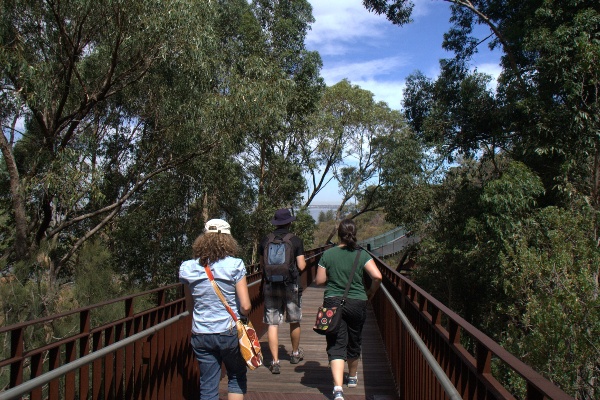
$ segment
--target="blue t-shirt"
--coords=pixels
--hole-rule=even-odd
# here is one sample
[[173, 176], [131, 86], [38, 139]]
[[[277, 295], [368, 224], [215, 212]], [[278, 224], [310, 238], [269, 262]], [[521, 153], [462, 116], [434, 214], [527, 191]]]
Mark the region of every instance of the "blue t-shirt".
[[[180, 282], [189, 286], [194, 302], [192, 333], [221, 333], [236, 328], [233, 319], [215, 292], [203, 266], [199, 264], [198, 260], [187, 260], [180, 265], [179, 278]], [[239, 303], [235, 291], [235, 286], [246, 274], [246, 268], [241, 258], [227, 257], [209, 265], [215, 280], [228, 303], [239, 319]]]

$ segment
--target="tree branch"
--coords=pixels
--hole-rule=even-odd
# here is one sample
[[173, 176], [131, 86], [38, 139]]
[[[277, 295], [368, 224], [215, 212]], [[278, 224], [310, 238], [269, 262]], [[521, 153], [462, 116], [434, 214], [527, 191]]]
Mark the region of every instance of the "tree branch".
[[488, 16], [479, 11], [469, 0], [443, 0], [448, 2], [453, 3], [466, 8], [476, 15], [491, 29], [502, 45], [503, 49], [509, 60], [512, 69], [523, 90], [526, 90], [526, 85], [523, 79], [515, 58], [508, 43], [496, 25], [494, 25]]

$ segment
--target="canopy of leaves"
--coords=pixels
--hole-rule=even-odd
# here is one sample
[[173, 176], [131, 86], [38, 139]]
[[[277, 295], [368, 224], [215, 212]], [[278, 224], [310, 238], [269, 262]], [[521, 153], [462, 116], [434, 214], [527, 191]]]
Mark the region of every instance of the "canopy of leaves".
[[[423, 285], [494, 337], [506, 343], [516, 353], [577, 398], [597, 398], [599, 392], [593, 388], [600, 378], [598, 363], [598, 341], [588, 336], [598, 328], [593, 315], [598, 299], [600, 270], [597, 263], [600, 159], [599, 67], [600, 53], [600, 10], [596, 1], [554, 1], [450, 0], [452, 26], [444, 36], [444, 48], [455, 53], [455, 58], [440, 61], [441, 73], [436, 79], [430, 79], [418, 72], [408, 77], [403, 106], [409, 123], [441, 170], [450, 168], [442, 181], [429, 180], [427, 184], [435, 184], [424, 191], [420, 182], [414, 190], [414, 201], [432, 205], [418, 210], [409, 200], [390, 209], [390, 215], [401, 219], [405, 208], [415, 210], [422, 242], [418, 278]], [[470, 61], [484, 42], [502, 51], [502, 72], [495, 86], [490, 84], [490, 78], [472, 69]], [[412, 3], [405, 0], [376, 1], [364, 0], [365, 7], [401, 26], [409, 21]], [[489, 27], [490, 37], [476, 37], [474, 27], [478, 24]], [[553, 357], [544, 357], [543, 352], [551, 345]], [[398, 174], [386, 172], [392, 182]]]

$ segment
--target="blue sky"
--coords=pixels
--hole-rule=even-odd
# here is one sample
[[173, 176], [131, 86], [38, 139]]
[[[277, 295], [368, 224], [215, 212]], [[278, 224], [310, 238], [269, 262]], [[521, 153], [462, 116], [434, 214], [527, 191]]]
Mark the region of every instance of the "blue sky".
[[[373, 93], [375, 101], [384, 101], [392, 109], [400, 109], [403, 89], [406, 78], [412, 73], [419, 70], [432, 79], [439, 74], [439, 59], [453, 56], [442, 49], [443, 34], [449, 29], [450, 6], [448, 2], [440, 0], [414, 0], [413, 22], [402, 27], [394, 26], [383, 17], [370, 13], [363, 7], [361, 0], [309, 0], [313, 8], [313, 15], [316, 20], [307, 36], [306, 48], [320, 52], [323, 62], [321, 74], [327, 85], [333, 85], [345, 78], [354, 84]], [[474, 68], [496, 78], [500, 72], [498, 51], [491, 52], [486, 45], [481, 45], [480, 50], [474, 61]], [[318, 194], [313, 204], [331, 204], [339, 202], [341, 197], [338, 193], [336, 184], [333, 180], [327, 187]], [[481, 27], [477, 35], [482, 39], [489, 35], [489, 29]]]

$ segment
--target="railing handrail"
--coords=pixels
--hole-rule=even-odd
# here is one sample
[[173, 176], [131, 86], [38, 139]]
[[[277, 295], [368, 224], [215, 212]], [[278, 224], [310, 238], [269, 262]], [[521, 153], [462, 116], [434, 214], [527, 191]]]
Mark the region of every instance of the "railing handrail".
[[[189, 317], [180, 295], [175, 301], [166, 302], [167, 290], [178, 289], [182, 284], [177, 283], [41, 319], [3, 327], [0, 332], [11, 332], [11, 341], [17, 341], [8, 359], [0, 360], [0, 364], [11, 365], [11, 387], [0, 393], [0, 400], [15, 398], [25, 393], [36, 391], [36, 399], [40, 399], [40, 386], [49, 382], [50, 390], [57, 396], [56, 376], [65, 376], [65, 386], [74, 385], [74, 369], [81, 368], [82, 381], [87, 376], [90, 362], [96, 372], [98, 362], [115, 362], [115, 369], [123, 369], [123, 356], [116, 353], [130, 351], [133, 345], [138, 355], [149, 346], [156, 350], [175, 340], [179, 368], [189, 357], [181, 340], [186, 340], [182, 335], [166, 340], [175, 325], [180, 331], [183, 319]], [[488, 391], [493, 398], [511, 398], [510, 394], [491, 374], [490, 361], [493, 356], [526, 381], [529, 399], [548, 398], [563, 400], [571, 397], [502, 347], [403, 275], [397, 272], [371, 253], [384, 277], [381, 293], [376, 295], [374, 305], [382, 305], [379, 325], [396, 320], [388, 328], [393, 328], [401, 322], [403, 342], [395, 334], [397, 330], [388, 331], [386, 345], [391, 344], [389, 361], [397, 366], [400, 361], [404, 346], [409, 346], [418, 352], [430, 367], [426, 373], [431, 375], [442, 394], [453, 400], [457, 398], [455, 393], [471, 396], [470, 388], [463, 387], [464, 382], [448, 369], [448, 357], [454, 360], [451, 368], [461, 368], [469, 371], [465, 377], [470, 383]], [[23, 332], [27, 327], [80, 312], [81, 333], [36, 349], [24, 351]], [[262, 322], [262, 299], [257, 285], [261, 283], [261, 271], [249, 265], [248, 279], [253, 305], [251, 317], [260, 336], [267, 328]], [[96, 328], [90, 328], [90, 314], [95, 308], [120, 302], [125, 304], [125, 317]], [[316, 272], [319, 256], [331, 245], [306, 251], [307, 269], [301, 276], [303, 285], [310, 284]], [[43, 373], [39, 365], [41, 352], [57, 355], [64, 353], [64, 365], [57, 361], [49, 367], [50, 372]], [[135, 298], [155, 293], [159, 293], [154, 308], [134, 311]], [[164, 363], [165, 359], [152, 355], [145, 361], [135, 356], [136, 374], [146, 374], [145, 363]], [[174, 377], [180, 390], [189, 390], [182, 383], [197, 378], [197, 371], [182, 377], [178, 369]], [[468, 335], [475, 345], [475, 357], [462, 346], [459, 339], [462, 333]], [[28, 356], [31, 363], [31, 378], [23, 383], [21, 370]], [[92, 352], [75, 356], [73, 352], [79, 344], [79, 353], [91, 345], [94, 341]], [[397, 374], [397, 389], [408, 378]], [[142, 390], [142, 398], [146, 395], [146, 386], [136, 387], [130, 390]], [[388, 305], [392, 306], [398, 316], [389, 318], [391, 310]], [[37, 357], [37, 366], [34, 374], [33, 357]], [[420, 387], [428, 382], [414, 382], [415, 387]], [[86, 382], [84, 392], [88, 393], [90, 382]], [[116, 377], [114, 382], [123, 382], [122, 378]], [[126, 325], [128, 337], [122, 333]], [[403, 343], [409, 335], [411, 343]], [[103, 342], [97, 346], [96, 341], [102, 338]], [[446, 355], [441, 354], [440, 343]], [[190, 329], [184, 328], [187, 336]], [[165, 390], [161, 383], [160, 390]]]
[[35, 324], [39, 324], [81, 313], [102, 307], [113, 304], [148, 295], [157, 292], [174, 288], [181, 285], [179, 283], [178, 283], [168, 285], [145, 291], [124, 296], [108, 300], [95, 304], [78, 308], [61, 313], [48, 316], [37, 319], [25, 321], [2, 327], [0, 327], [0, 334], [8, 332], [15, 329], [22, 328]]
[[[106, 396], [133, 396], [137, 398], [156, 397], [157, 392], [168, 393], [167, 387], [178, 388], [189, 397], [197, 397], [197, 387], [188, 383], [197, 380], [198, 370], [192, 361], [193, 353], [189, 349], [189, 313], [184, 311], [183, 292], [181, 282], [113, 299], [100, 303], [37, 319], [1, 327], [0, 334], [9, 335], [9, 353], [0, 362], [0, 368], [9, 368], [9, 384], [2, 392], [2, 399], [29, 392], [32, 399], [40, 399], [48, 396], [56, 398], [62, 390], [70, 398], [76, 395], [83, 398], [100, 396], [100, 391], [113, 391]], [[79, 329], [73, 334], [34, 348], [26, 349], [25, 333], [64, 317], [79, 321]], [[267, 326], [262, 322], [263, 305], [259, 287], [262, 276], [259, 265], [246, 265], [249, 290], [252, 303], [251, 319], [259, 336], [266, 332]], [[91, 327], [92, 317], [99, 307], [121, 305], [122, 315], [106, 323]], [[324, 246], [306, 251], [308, 271], [301, 275], [302, 284], [312, 281], [314, 265], [322, 252], [330, 246]], [[169, 379], [163, 378], [150, 384], [148, 379], [155, 379], [154, 374], [167, 374]], [[172, 290], [177, 290], [174, 302], [170, 298]], [[139, 298], [145, 299], [141, 304]]]
[[382, 234], [375, 236], [359, 241], [359, 244], [362, 245], [370, 242], [374, 242], [379, 239], [383, 238], [390, 235], [395, 236], [395, 233], [399, 231], [404, 231], [406, 230], [402, 227], [396, 227]]
[[418, 347], [442, 386], [447, 395], [453, 400], [462, 400], [462, 398], [454, 385], [447, 376], [445, 372], [436, 360], [416, 331], [412, 326], [404, 313], [384, 286], [381, 286], [381, 289], [399, 317], [401, 318], [402, 323]]
[[[405, 276], [391, 268], [380, 259], [371, 253], [370, 253], [377, 262], [383, 268], [379, 268], [393, 281], [396, 280], [395, 285], [399, 287], [403, 285], [409, 288], [414, 292], [411, 296], [403, 287], [402, 291], [404, 296], [421, 310], [428, 304], [434, 307], [467, 334], [482, 345], [490, 352], [502, 361], [531, 385], [545, 395], [552, 399], [565, 400], [572, 400], [574, 399], [559, 388], [532, 368], [513, 355], [489, 337], [446, 306]], [[424, 300], [418, 300], [419, 296]]]
[[158, 324], [94, 352], [79, 358], [74, 361], [47, 372], [42, 375], [31, 379], [25, 382], [20, 385], [2, 392], [0, 392], [0, 400], [11, 400], [19, 398], [32, 390], [81, 367], [133, 343], [138, 340], [151, 335], [181, 320], [189, 315], [189, 310], [184, 312]]

